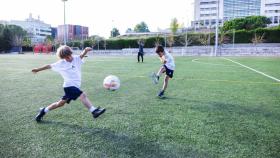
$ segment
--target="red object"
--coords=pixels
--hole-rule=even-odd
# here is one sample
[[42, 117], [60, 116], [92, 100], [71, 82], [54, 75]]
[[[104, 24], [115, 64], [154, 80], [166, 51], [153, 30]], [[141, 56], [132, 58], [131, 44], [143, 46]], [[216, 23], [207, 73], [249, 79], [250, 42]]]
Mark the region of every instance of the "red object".
[[34, 53], [46, 53], [47, 54], [51, 52], [52, 50], [52, 45], [36, 44], [38, 45], [35, 45], [33, 49]]

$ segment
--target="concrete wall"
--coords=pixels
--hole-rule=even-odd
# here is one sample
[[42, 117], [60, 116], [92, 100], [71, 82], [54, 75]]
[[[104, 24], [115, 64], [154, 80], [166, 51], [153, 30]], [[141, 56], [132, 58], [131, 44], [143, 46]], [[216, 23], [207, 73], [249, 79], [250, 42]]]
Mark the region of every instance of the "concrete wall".
[[[239, 44], [232, 46], [234, 45], [226, 45], [220, 46], [218, 51], [217, 52], [217, 56], [280, 56], [280, 44], [278, 43], [276, 44], [261, 44], [257, 45], [249, 44]], [[170, 51], [171, 51], [174, 56], [214, 56], [214, 46], [194, 46], [190, 47], [181, 47], [165, 48]], [[120, 55], [129, 56], [134, 55], [136, 56], [138, 52], [138, 48], [126, 48], [128, 49], [116, 50], [94, 50], [94, 54], [97, 55], [116, 55], [116, 56]], [[155, 48], [144, 48], [145, 55], [156, 55], [154, 49]]]

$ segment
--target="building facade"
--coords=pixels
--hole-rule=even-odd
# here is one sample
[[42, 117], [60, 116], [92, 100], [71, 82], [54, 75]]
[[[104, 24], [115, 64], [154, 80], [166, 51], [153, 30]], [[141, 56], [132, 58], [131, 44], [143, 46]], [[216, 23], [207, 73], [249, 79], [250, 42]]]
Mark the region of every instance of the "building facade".
[[192, 23], [192, 27], [199, 28], [211, 28], [216, 26], [216, 19], [219, 19], [219, 25], [223, 25], [223, 22], [229, 20], [236, 18], [240, 18], [248, 16], [257, 16], [262, 15], [267, 17], [271, 19], [272, 25], [279, 25], [280, 9], [280, 0], [195, 0], [194, 11], [195, 11], [194, 16], [195, 14], [194, 20]]
[[194, 9], [194, 22], [193, 20], [192, 25], [194, 28], [209, 27], [215, 27], [217, 18], [218, 16], [220, 26], [222, 24], [223, 14], [223, 1], [221, 0], [195, 0]]
[[24, 20], [26, 21], [12, 20], [10, 21], [5, 23], [5, 24], [12, 25], [16, 25], [21, 27], [28, 32], [28, 36], [31, 40], [31, 44], [33, 45], [35, 44], [42, 43], [44, 42], [46, 37], [49, 36], [51, 36], [51, 25], [47, 24], [40, 20], [40, 17], [38, 17], [38, 19], [33, 18], [32, 15], [33, 14], [30, 14], [28, 19]]
[[64, 40], [64, 29], [66, 29], [66, 41], [69, 42], [67, 41], [79, 40], [83, 40], [87, 39], [89, 35], [89, 31], [88, 27], [77, 25], [71, 25], [67, 24], [69, 25], [59, 25], [57, 29], [57, 37], [58, 41], [63, 42]]
[[223, 0], [223, 20], [228, 20], [236, 18], [240, 18], [248, 16], [260, 15], [261, 5], [261, 0]]
[[51, 35], [53, 39], [56, 39], [57, 37], [57, 28], [53, 27], [51, 27]]
[[280, 24], [280, 0], [262, 0], [261, 7], [262, 5], [261, 10], [261, 15], [267, 16], [270, 20], [271, 22], [270, 26], [276, 26]]

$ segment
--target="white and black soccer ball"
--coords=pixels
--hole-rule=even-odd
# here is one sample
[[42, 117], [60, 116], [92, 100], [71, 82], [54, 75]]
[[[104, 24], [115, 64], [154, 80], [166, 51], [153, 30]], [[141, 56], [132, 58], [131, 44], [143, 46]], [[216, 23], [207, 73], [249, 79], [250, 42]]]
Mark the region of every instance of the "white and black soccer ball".
[[110, 75], [106, 77], [103, 81], [103, 86], [105, 89], [112, 90], [116, 90], [120, 88], [120, 81], [118, 77], [113, 75]]

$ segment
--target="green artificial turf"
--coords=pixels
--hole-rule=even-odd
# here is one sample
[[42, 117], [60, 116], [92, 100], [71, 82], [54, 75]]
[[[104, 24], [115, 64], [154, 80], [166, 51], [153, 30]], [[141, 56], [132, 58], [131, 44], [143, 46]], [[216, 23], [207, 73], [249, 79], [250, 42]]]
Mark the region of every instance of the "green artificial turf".
[[[55, 62], [57, 58], [53, 55], [0, 55], [0, 65], [0, 157], [109, 157], [113, 158], [140, 157], [146, 158], [155, 157], [222, 157], [250, 157], [254, 158], [261, 157], [270, 158], [280, 157], [280, 83], [262, 75], [245, 68], [219, 57], [175, 57], [176, 70], [163, 99], [158, 99], [157, 94], [162, 85], [163, 77], [161, 77], [158, 85], [153, 84], [149, 75], [158, 70], [161, 64], [158, 58], [154, 56], [145, 56], [144, 63], [137, 63], [136, 57], [119, 57], [89, 56], [82, 68], [82, 89], [88, 96], [95, 106], [100, 106], [107, 109], [106, 113], [95, 120], [78, 99], [60, 108], [49, 112], [44, 118], [43, 123], [37, 123], [34, 118], [40, 108], [58, 100], [64, 94], [62, 86], [63, 80], [60, 75], [50, 70], [42, 71], [35, 75], [30, 72], [32, 68]], [[280, 58], [264, 57], [228, 57], [233, 60], [279, 79], [280, 75]], [[121, 81], [121, 88], [116, 91], [108, 91], [102, 87], [103, 78], [111, 74], [118, 76]]]

